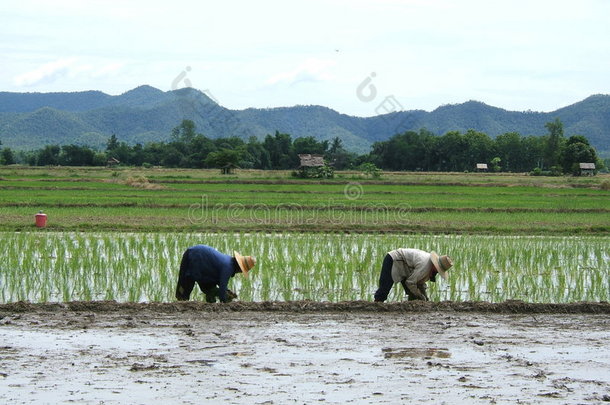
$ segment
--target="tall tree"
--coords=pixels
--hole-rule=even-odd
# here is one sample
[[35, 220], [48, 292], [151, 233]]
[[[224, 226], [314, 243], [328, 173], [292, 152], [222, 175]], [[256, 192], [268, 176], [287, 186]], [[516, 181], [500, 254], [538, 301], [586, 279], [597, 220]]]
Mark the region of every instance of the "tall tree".
[[582, 136], [571, 136], [567, 141], [561, 151], [561, 163], [564, 173], [571, 173], [575, 175], [580, 175], [580, 170], [579, 163], [597, 163], [597, 157], [595, 149], [591, 147], [588, 140]]
[[211, 167], [222, 168], [228, 166], [240, 166], [242, 155], [242, 151], [235, 149], [229, 149], [225, 148], [218, 151], [211, 152], [206, 159], [206, 165]]
[[47, 145], [39, 152], [36, 161], [37, 166], [58, 165], [59, 163], [59, 156], [61, 149], [59, 145]]
[[544, 162], [544, 158], [546, 147], [546, 137], [534, 136], [529, 136], [522, 139], [522, 154], [520, 169], [520, 171], [528, 171], [537, 168], [542, 169]]
[[169, 167], [179, 167], [184, 155], [177, 147], [174, 143], [167, 145], [163, 145], [163, 155], [161, 159], [161, 165]]
[[107, 143], [106, 151], [112, 151], [116, 149], [119, 145], [118, 139], [117, 138], [115, 134], [112, 134]]
[[334, 137], [336, 138], [333, 138], [331, 145], [328, 151], [331, 154], [337, 153], [339, 150], [344, 149], [342, 140], [338, 137]]
[[338, 170], [343, 170], [354, 166], [356, 155], [347, 151], [343, 146], [342, 140], [338, 137], [334, 137], [329, 148], [325, 155], [325, 159], [329, 162], [331, 166]]
[[190, 144], [185, 151], [185, 158], [180, 165], [186, 167], [201, 168], [206, 167], [205, 160], [209, 154], [217, 150], [218, 148], [214, 141], [200, 134], [194, 136]]
[[327, 152], [328, 146], [328, 141], [317, 141], [312, 135], [307, 137], [299, 137], [294, 140], [293, 145], [294, 153], [299, 154], [323, 154]]
[[466, 148], [463, 154], [464, 159], [462, 162], [462, 170], [473, 170], [476, 166], [477, 163], [489, 163], [493, 157], [492, 155], [493, 151], [493, 142], [488, 135], [471, 129], [464, 134], [464, 144]]
[[116, 138], [113, 134], [114, 140], [111, 137], [108, 143], [106, 154], [108, 158], [114, 158], [118, 160], [124, 164], [134, 164], [132, 161], [133, 152], [133, 148], [129, 146], [126, 142], [120, 142], [116, 141]]
[[420, 158], [420, 166], [423, 171], [428, 171], [433, 170], [435, 163], [438, 162], [437, 155], [437, 150], [438, 142], [439, 138], [430, 131], [422, 127], [419, 132], [419, 136], [420, 150], [422, 154]]
[[188, 144], [192, 141], [196, 134], [195, 129], [195, 124], [192, 120], [184, 119], [181, 123], [172, 130], [172, 140], [175, 141], [183, 142]]
[[548, 169], [559, 164], [560, 154], [562, 144], [563, 140], [563, 123], [557, 118], [552, 122], [547, 122], [545, 126], [549, 132], [547, 139], [546, 147], [545, 152], [545, 164]]
[[297, 163], [297, 157], [294, 151], [291, 136], [288, 134], [283, 134], [276, 131], [274, 136], [270, 135], [266, 136], [263, 144], [269, 153], [271, 169], [291, 169], [296, 167]]
[[59, 157], [59, 164], [67, 166], [93, 166], [94, 162], [95, 152], [91, 149], [89, 147], [77, 145], [65, 145], [61, 147], [61, 151]]
[[521, 171], [526, 171], [530, 170], [534, 167], [532, 166], [523, 169], [523, 161], [525, 157], [523, 154], [523, 147], [522, 138], [519, 133], [513, 132], [512, 132], [499, 135], [495, 138], [494, 143], [496, 154], [500, 157], [504, 170], [512, 172]]
[[439, 170], [444, 171], [463, 171], [465, 167], [464, 162], [468, 159], [466, 158], [467, 146], [464, 137], [459, 131], [451, 131], [439, 138], [438, 155], [440, 165]]
[[270, 169], [270, 160], [268, 151], [264, 147], [258, 140], [255, 136], [251, 136], [246, 146], [246, 149], [242, 161], [242, 167], [246, 168], [265, 169]]
[[4, 148], [1, 150], [0, 157], [0, 163], [6, 165], [11, 165], [16, 163], [15, 158], [13, 151], [9, 148]]

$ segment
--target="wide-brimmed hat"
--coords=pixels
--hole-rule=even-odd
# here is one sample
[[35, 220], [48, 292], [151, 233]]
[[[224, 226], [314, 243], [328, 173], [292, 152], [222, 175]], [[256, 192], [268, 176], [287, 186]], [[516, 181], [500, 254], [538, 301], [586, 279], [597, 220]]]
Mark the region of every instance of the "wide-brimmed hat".
[[442, 278], [446, 280], [448, 278], [447, 271], [451, 266], [452, 268], [453, 263], [452, 259], [448, 256], [444, 255], [440, 257], [436, 252], [432, 251], [430, 254], [431, 256], [431, 260], [438, 273], [440, 274]]
[[235, 250], [234, 252], [234, 256], [244, 276], [248, 276], [248, 272], [255, 266], [256, 262], [256, 258], [251, 256], [243, 256], [237, 252]]

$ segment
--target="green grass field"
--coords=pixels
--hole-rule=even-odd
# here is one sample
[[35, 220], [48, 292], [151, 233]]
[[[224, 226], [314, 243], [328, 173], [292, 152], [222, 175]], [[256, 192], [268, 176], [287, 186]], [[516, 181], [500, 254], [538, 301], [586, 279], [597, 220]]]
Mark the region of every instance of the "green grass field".
[[48, 216], [48, 229], [58, 231], [98, 230], [103, 231], [189, 231], [198, 232], [221, 231], [309, 231], [490, 234], [591, 234], [604, 235], [610, 233], [610, 193], [605, 185], [610, 179], [602, 176], [583, 178], [542, 178], [523, 175], [465, 174], [416, 174], [390, 173], [377, 180], [368, 179], [358, 173], [339, 173], [336, 179], [328, 181], [297, 180], [287, 172], [272, 172], [240, 171], [235, 176], [223, 176], [211, 170], [56, 168], [6, 168], [0, 171], [0, 230], [22, 231], [33, 229], [33, 215], [42, 209]]
[[[431, 285], [430, 295], [432, 300], [483, 300], [493, 302], [515, 299], [533, 302], [607, 301], [610, 297], [610, 206], [609, 175], [586, 178], [537, 178], [524, 175], [409, 173], [385, 173], [381, 179], [368, 179], [356, 172], [338, 173], [336, 179], [321, 181], [293, 179], [288, 172], [239, 171], [234, 176], [222, 176], [217, 171], [203, 170], [5, 167], [0, 170], [0, 244], [5, 252], [0, 258], [0, 303], [20, 301], [47, 302], [79, 300], [172, 301], [181, 253], [189, 246], [203, 242], [229, 254], [235, 249], [260, 259], [250, 279], [235, 277], [231, 284], [243, 301], [310, 299], [320, 301], [372, 300], [384, 254], [397, 247], [413, 247], [451, 255], [456, 262], [449, 281]], [[34, 216], [40, 209], [49, 216], [46, 228], [35, 228]], [[389, 299], [402, 300], [403, 292], [396, 286]], [[202, 300], [204, 295], [195, 293], [192, 298]]]

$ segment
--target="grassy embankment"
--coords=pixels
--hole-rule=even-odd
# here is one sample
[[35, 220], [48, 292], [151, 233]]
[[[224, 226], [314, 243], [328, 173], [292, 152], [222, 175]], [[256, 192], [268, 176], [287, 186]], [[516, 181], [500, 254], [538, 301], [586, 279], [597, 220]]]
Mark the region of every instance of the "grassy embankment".
[[587, 234], [606, 235], [610, 233], [610, 191], [606, 190], [610, 177], [575, 178], [571, 177], [547, 178], [518, 175], [438, 173], [385, 173], [381, 179], [368, 179], [358, 173], [338, 173], [336, 178], [328, 181], [302, 180], [291, 178], [289, 172], [240, 171], [235, 175], [223, 176], [212, 170], [73, 168], [28, 168], [11, 167], [0, 169], [0, 230], [19, 231], [33, 230], [34, 214], [42, 209], [48, 216], [48, 230], [65, 231], [97, 230], [102, 231], [216, 231], [287, 231], [435, 233], [502, 234]]

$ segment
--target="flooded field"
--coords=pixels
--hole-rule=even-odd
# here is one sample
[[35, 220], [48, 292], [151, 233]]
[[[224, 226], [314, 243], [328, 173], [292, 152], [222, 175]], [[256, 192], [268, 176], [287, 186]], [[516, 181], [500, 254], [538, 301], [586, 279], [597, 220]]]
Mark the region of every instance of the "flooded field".
[[130, 304], [84, 302], [63, 304], [32, 304], [20, 303], [0, 305], [0, 403], [28, 403], [32, 402], [97, 404], [142, 403], [228, 403], [232, 404], [337, 403], [471, 403], [475, 404], [606, 403], [610, 400], [609, 304], [529, 304], [518, 302], [499, 304], [477, 303], [412, 303], [378, 304], [365, 302], [325, 303], [310, 302], [206, 304], [202, 303]]
[[[290, 403], [573, 404], [610, 402], [610, 284], [610, 247], [607, 178], [539, 178], [521, 175], [387, 173], [380, 182], [345, 173], [333, 182], [305, 182], [288, 179], [289, 174], [241, 172], [238, 177], [219, 177], [216, 171], [143, 169], [80, 169], [48, 168], [12, 168], [1, 171], [0, 260], [0, 403], [150, 404], [155, 403], [285, 404]], [[235, 250], [259, 259], [249, 278], [238, 275], [229, 283], [239, 300], [225, 305], [204, 303], [203, 293], [195, 291], [190, 302], [173, 302], [179, 263], [184, 249], [202, 242], [230, 255]], [[448, 282], [430, 283], [430, 302], [407, 302], [399, 285], [392, 290], [388, 303], [371, 303], [384, 254], [398, 247], [409, 247], [451, 255], [455, 262]], [[32, 222], [34, 213], [43, 209], [50, 219], [45, 229], [37, 229]], [[142, 188], [129, 180], [140, 177]]]
[[[173, 302], [180, 259], [184, 250], [190, 246], [201, 243], [212, 246], [223, 252], [230, 253], [234, 250], [257, 257], [257, 265], [248, 278], [237, 276], [231, 280], [231, 286], [242, 302], [307, 300], [336, 302], [358, 300], [371, 300], [377, 287], [381, 264], [386, 253], [398, 247], [412, 247], [452, 256], [455, 260], [448, 282], [430, 283], [430, 296], [433, 301], [478, 301], [501, 302], [512, 299], [543, 303], [551, 303], [610, 300], [610, 250], [610, 236], [396, 235], [290, 233], [273, 234], [225, 233], [125, 233], [116, 232], [88, 233], [58, 232], [28, 233], [0, 233], [0, 242], [6, 253], [0, 257], [0, 304], [19, 301], [52, 302], [115, 300], [121, 302]], [[404, 292], [397, 285], [389, 296], [392, 301], [404, 299]], [[192, 299], [203, 300], [203, 293], [194, 293]]]

